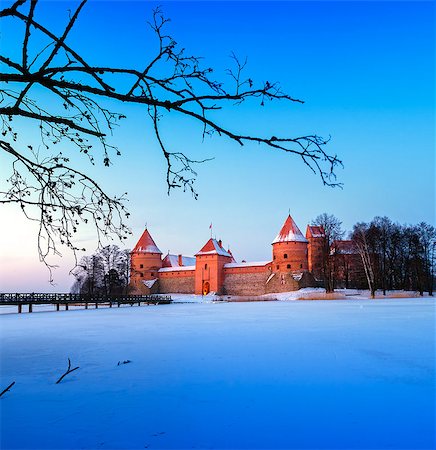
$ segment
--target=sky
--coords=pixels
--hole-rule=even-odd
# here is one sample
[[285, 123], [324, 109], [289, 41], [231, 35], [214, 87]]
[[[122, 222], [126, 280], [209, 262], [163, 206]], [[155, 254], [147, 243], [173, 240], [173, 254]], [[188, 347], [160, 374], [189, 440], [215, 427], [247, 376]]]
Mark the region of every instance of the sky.
[[[226, 80], [231, 52], [248, 59], [247, 74], [255, 81], [280, 81], [284, 91], [305, 101], [303, 105], [269, 101], [263, 108], [256, 100], [215, 115], [216, 120], [235, 131], [270, 136], [297, 136], [314, 133], [331, 138], [327, 150], [338, 155], [345, 165], [336, 172], [343, 189], [326, 187], [298, 158], [255, 145], [241, 147], [225, 138], [216, 136], [202, 140], [200, 127], [192, 121], [169, 114], [161, 120], [164, 139], [170, 149], [183, 151], [194, 157], [215, 158], [199, 166], [196, 187], [200, 197], [196, 200], [188, 193], [174, 191], [168, 197], [165, 182], [165, 161], [158, 148], [145, 112], [137, 108], [125, 109], [127, 118], [115, 132], [111, 142], [119, 147], [122, 153], [108, 169], [99, 164], [92, 168], [85, 160], [78, 161], [113, 195], [128, 191], [129, 225], [134, 233], [126, 242], [127, 249], [134, 246], [146, 224], [161, 251], [191, 255], [198, 251], [210, 236], [209, 224], [213, 223], [213, 234], [230, 247], [237, 260], [268, 260], [271, 254], [271, 243], [284, 221], [289, 211], [302, 231], [319, 213], [328, 212], [342, 220], [344, 229], [350, 231], [354, 223], [385, 215], [401, 223], [435, 222], [435, 7], [434, 2], [362, 2], [346, 1], [290, 2], [175, 1], [159, 3], [170, 22], [167, 30], [188, 53], [204, 57], [204, 65], [214, 67], [214, 78]], [[68, 41], [90, 62], [140, 68], [157, 47], [147, 24], [156, 1], [112, 2], [91, 0], [84, 9]], [[60, 267], [54, 273], [56, 286], [49, 285], [47, 269], [37, 260], [36, 224], [26, 221], [16, 208], [0, 206], [0, 291], [68, 291], [73, 281], [69, 273], [73, 265], [72, 255], [63, 248], [63, 257], [51, 260]], [[65, 1], [42, 1], [35, 14], [51, 29], [60, 31], [74, 3]], [[1, 24], [1, 49], [13, 54], [19, 50], [19, 39], [8, 39], [8, 25]], [[89, 229], [83, 229], [77, 237], [90, 254], [96, 249], [96, 235]], [[10, 160], [0, 155], [0, 178], [2, 184], [9, 174]], [[30, 139], [33, 131], [29, 124], [27, 131]]]

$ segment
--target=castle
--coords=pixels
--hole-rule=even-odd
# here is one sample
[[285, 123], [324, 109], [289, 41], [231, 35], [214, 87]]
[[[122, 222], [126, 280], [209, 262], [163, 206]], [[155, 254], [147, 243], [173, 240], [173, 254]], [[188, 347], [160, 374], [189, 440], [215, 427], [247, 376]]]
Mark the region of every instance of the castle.
[[[230, 250], [223, 247], [221, 240], [210, 238], [198, 252], [192, 257], [168, 254], [164, 257], [146, 228], [131, 253], [131, 268], [130, 287], [133, 292], [145, 294], [154, 293], [179, 293], [202, 294], [215, 293], [223, 295], [258, 295], [296, 290], [311, 286], [322, 286], [324, 233], [322, 227], [308, 225], [305, 237], [289, 214], [280, 231], [272, 242], [272, 259], [266, 261], [237, 263]], [[352, 249], [350, 241], [340, 241], [336, 248], [343, 249], [337, 253], [345, 263], [339, 272], [345, 280], [345, 284], [349, 282], [350, 270], [346, 269], [356, 265], [356, 254]]]

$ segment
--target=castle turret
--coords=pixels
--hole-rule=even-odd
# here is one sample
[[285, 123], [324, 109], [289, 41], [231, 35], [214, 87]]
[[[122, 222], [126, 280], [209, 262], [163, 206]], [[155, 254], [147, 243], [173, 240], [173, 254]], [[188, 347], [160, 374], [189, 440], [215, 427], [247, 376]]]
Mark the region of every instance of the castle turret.
[[308, 225], [306, 231], [306, 237], [309, 243], [308, 246], [308, 270], [312, 273], [315, 278], [319, 280], [323, 279], [323, 256], [325, 241], [324, 239], [325, 235], [324, 230], [322, 226], [314, 226]]
[[224, 265], [231, 262], [233, 258], [231, 254], [224, 249], [221, 242], [211, 238], [207, 242], [196, 255], [195, 290], [195, 294], [207, 294], [210, 292], [214, 292], [221, 293], [224, 281]]
[[272, 243], [273, 249], [273, 271], [278, 272], [299, 272], [308, 270], [308, 248], [307, 250], [308, 241], [303, 235], [298, 227], [290, 215], [288, 215], [281, 230]]
[[147, 228], [146, 228], [131, 253], [131, 279], [130, 283], [133, 288], [137, 290], [142, 290], [141, 285], [142, 281], [153, 280], [158, 278], [158, 271], [162, 266], [162, 253], [156, 245]]

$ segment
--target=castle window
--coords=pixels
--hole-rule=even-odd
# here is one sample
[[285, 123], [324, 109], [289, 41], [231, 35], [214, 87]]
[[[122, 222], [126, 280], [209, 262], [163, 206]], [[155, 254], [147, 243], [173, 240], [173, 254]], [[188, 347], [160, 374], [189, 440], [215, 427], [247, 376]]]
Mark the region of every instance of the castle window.
[[287, 260], [288, 256], [285, 252], [284, 257], [285, 260], [286, 258]]
[[300, 264], [300, 269], [304, 268], [303, 267], [303, 264]]
[[206, 263], [204, 268], [207, 269], [207, 265]]
[[279, 270], [279, 265], [278, 266], [277, 264], [276, 269]]
[[291, 267], [291, 265], [289, 264], [287, 264], [287, 269], [290, 269]]
[[151, 273], [151, 277], [155, 276], [154, 275], [154, 273]]
[[275, 254], [273, 257], [273, 260], [277, 259], [276, 258]]
[[140, 274], [139, 274], [142, 279], [144, 276], [144, 275], [141, 271]]
[[143, 264], [140, 264], [140, 268], [142, 269], [144, 267]]

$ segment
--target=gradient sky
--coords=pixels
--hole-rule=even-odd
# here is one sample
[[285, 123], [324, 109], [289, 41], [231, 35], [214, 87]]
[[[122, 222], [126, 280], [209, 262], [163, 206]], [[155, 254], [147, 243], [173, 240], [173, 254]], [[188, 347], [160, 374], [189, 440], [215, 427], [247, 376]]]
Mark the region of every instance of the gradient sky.
[[[306, 101], [305, 105], [268, 102], [263, 109], [254, 101], [216, 115], [217, 121], [237, 131], [266, 135], [291, 136], [316, 133], [323, 136], [331, 135], [330, 152], [337, 153], [344, 162], [344, 169], [337, 172], [344, 189], [329, 189], [297, 158], [254, 145], [243, 147], [218, 136], [201, 141], [201, 127], [191, 121], [169, 114], [161, 123], [169, 149], [184, 151], [194, 157], [215, 157], [198, 168], [198, 201], [182, 191], [166, 195], [164, 159], [158, 149], [145, 113], [137, 108], [125, 109], [128, 117], [116, 132], [112, 141], [120, 147], [122, 154], [110, 168], [88, 168], [111, 194], [129, 193], [130, 225], [134, 234], [126, 244], [131, 249], [142, 232], [145, 222], [161, 251], [193, 255], [209, 237], [209, 223], [213, 223], [213, 233], [230, 247], [237, 260], [267, 260], [271, 254], [271, 243], [289, 211], [303, 232], [307, 223], [323, 212], [333, 213], [342, 220], [345, 229], [350, 230], [356, 221], [370, 221], [375, 215], [385, 215], [402, 223], [435, 222], [435, 29], [435, 2], [286, 2], [190, 2], [159, 2], [170, 21], [168, 31], [189, 53], [206, 57], [204, 65], [215, 67], [214, 77], [225, 79], [231, 51], [248, 59], [247, 74], [256, 81], [280, 81], [285, 91]], [[91, 63], [143, 68], [144, 55], [150, 55], [156, 43], [146, 23], [156, 2], [121, 2], [91, 1], [85, 8], [69, 41]], [[49, 286], [46, 269], [37, 261], [36, 226], [27, 222], [14, 207], [1, 207], [0, 236], [0, 291], [68, 291], [73, 280], [67, 273], [72, 267], [72, 256], [65, 249], [63, 259], [52, 260], [60, 266], [55, 273], [56, 287]], [[55, 30], [60, 30], [73, 3], [46, 1], [38, 6], [37, 15]], [[87, 229], [79, 237], [91, 254], [95, 248], [95, 236]], [[8, 29], [3, 25], [1, 46], [13, 54], [17, 42], [6, 38]], [[0, 155], [0, 178], [8, 176], [8, 159]]]

